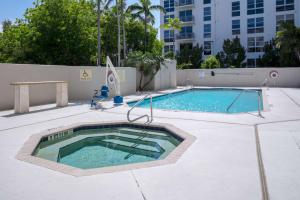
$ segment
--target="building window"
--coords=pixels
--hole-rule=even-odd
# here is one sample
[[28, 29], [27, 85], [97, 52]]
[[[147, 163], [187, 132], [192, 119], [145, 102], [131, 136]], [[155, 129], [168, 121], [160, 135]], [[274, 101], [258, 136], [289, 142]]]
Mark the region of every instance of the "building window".
[[247, 13], [248, 15], [259, 14], [264, 13], [264, 0], [247, 0]]
[[204, 38], [210, 38], [211, 36], [211, 24], [204, 24]]
[[204, 41], [204, 55], [211, 55], [212, 51], [211, 53], [211, 41]]
[[264, 18], [262, 17], [258, 17], [260, 18], [249, 18], [247, 22], [249, 23], [247, 25], [248, 29], [248, 34], [255, 33], [263, 33], [264, 31]]
[[164, 41], [167, 42], [174, 42], [174, 31], [172, 30], [165, 30], [164, 33]]
[[262, 36], [258, 37], [249, 37], [248, 40], [248, 52], [263, 52], [264, 42], [264, 37]]
[[232, 35], [236, 35], [240, 34], [240, 20], [232, 20]]
[[211, 2], [211, 0], [203, 0], [203, 4], [210, 4]]
[[191, 26], [185, 26], [183, 27], [182, 27], [180, 32], [179, 35], [178, 39], [189, 39], [193, 38], [193, 27]]
[[211, 7], [204, 7], [204, 21], [210, 21], [211, 19]]
[[288, 22], [293, 24], [295, 23], [294, 14], [289, 14], [285, 15], [277, 15], [276, 18], [276, 31], [279, 31], [280, 29], [280, 24], [284, 22]]
[[164, 8], [166, 12], [174, 12], [175, 8], [174, 10], [174, 0], [164, 0]]
[[294, 10], [294, 0], [276, 0], [276, 10], [277, 12], [284, 11]]
[[184, 11], [180, 11], [179, 13], [179, 17], [180, 21], [185, 22], [189, 22], [193, 20], [192, 10], [186, 10]]
[[168, 23], [168, 19], [172, 18], [173, 20], [174, 16], [175, 15], [165, 15], [164, 18], [164, 23]]
[[174, 45], [165, 45], [164, 48], [164, 53], [173, 52], [174, 52]]
[[240, 2], [238, 1], [234, 1], [236, 2], [232, 2], [232, 17], [239, 16], [240, 16]]

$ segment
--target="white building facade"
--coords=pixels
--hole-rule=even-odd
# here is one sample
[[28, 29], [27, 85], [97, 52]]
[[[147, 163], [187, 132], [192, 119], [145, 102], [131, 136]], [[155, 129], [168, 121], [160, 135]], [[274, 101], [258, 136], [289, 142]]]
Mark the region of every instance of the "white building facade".
[[161, 24], [165, 23], [168, 18], [178, 17], [183, 23], [182, 30], [175, 32], [161, 28], [160, 32], [161, 38], [165, 43], [164, 51], [167, 52], [173, 50], [177, 52], [186, 46], [191, 47], [196, 45], [203, 46], [204, 50], [204, 56], [215, 55], [222, 50], [224, 39], [232, 39], [236, 37], [240, 38], [241, 44], [245, 47], [247, 54], [246, 62], [248, 67], [255, 67], [257, 60], [263, 53], [263, 47], [265, 43], [275, 37], [278, 26], [282, 21], [292, 21], [296, 26], [300, 26], [300, 0], [160, 0], [160, 4], [165, 8], [166, 12], [165, 14], [162, 13], [160, 18]]

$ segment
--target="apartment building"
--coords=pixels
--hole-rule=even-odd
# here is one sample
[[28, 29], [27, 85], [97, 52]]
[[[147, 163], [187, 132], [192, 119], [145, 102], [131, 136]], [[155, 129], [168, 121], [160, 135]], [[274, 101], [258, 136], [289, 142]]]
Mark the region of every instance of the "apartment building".
[[275, 37], [278, 26], [282, 21], [289, 21], [293, 23], [297, 26], [300, 26], [300, 0], [161, 0], [160, 2], [167, 12], [164, 14], [162, 13], [160, 18], [161, 24], [166, 23], [168, 18], [178, 17], [182, 21], [183, 25], [181, 31], [164, 30], [162, 27], [160, 31], [161, 38], [165, 43], [164, 52], [173, 51], [177, 52], [186, 46], [191, 47], [198, 44], [204, 47], [204, 56], [214, 55], [221, 51], [225, 39], [231, 39], [236, 37], [240, 38], [241, 44], [246, 48], [247, 56], [247, 67], [255, 67], [257, 60], [263, 53], [263, 49], [264, 43]]

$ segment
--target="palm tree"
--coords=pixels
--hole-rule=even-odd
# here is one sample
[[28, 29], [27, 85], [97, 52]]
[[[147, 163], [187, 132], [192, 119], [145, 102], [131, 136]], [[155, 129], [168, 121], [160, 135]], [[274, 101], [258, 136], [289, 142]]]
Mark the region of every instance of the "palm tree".
[[125, 60], [126, 58], [127, 51], [126, 44], [126, 37], [125, 26], [125, 22], [126, 6], [126, 0], [120, 0], [120, 12], [122, 25], [123, 41], [123, 56]]
[[100, 66], [101, 62], [101, 34], [100, 30], [101, 24], [101, 15], [104, 10], [107, 9], [112, 2], [114, 0], [97, 0], [97, 22], [98, 40], [98, 44], [97, 61], [97, 66]]
[[149, 0], [139, 0], [139, 3], [136, 3], [128, 7], [130, 14], [131, 12], [133, 17], [143, 21], [144, 25], [144, 32], [145, 36], [144, 41], [144, 53], [146, 52], [147, 44], [147, 23], [151, 23], [153, 25], [155, 21], [155, 18], [151, 11], [153, 11], [157, 10], [165, 13], [165, 9], [162, 6], [158, 5], [151, 5], [151, 1]]
[[[162, 25], [162, 26], [164, 29], [168, 29], [172, 30], [175, 35], [175, 30], [180, 31], [182, 26], [182, 22], [178, 19], [180, 18], [168, 18], [168, 22]], [[173, 44], [173, 48], [175, 48], [175, 39], [174, 37]]]
[[300, 60], [300, 28], [297, 28], [293, 23], [287, 22], [286, 23], [282, 23], [280, 27], [280, 31], [277, 32], [276, 37], [276, 44], [277, 48], [278, 48], [285, 53], [289, 54], [289, 52], [290, 52], [296, 56], [299, 62]]

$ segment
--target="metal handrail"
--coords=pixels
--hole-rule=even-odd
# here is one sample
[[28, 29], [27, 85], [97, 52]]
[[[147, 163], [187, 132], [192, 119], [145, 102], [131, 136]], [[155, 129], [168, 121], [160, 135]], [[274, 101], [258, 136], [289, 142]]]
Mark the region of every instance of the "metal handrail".
[[[127, 115], [127, 119], [129, 122], [133, 122], [143, 118], [146, 117], [147, 119], [146, 123], [151, 123], [153, 120], [153, 114], [152, 99], [152, 95], [150, 94], [145, 95], [144, 97], [134, 104], [130, 110], [128, 110]], [[143, 115], [134, 119], [130, 119], [130, 115], [131, 111], [141, 103], [147, 98], [150, 97], [150, 117], [149, 119], [149, 115]]]
[[[245, 90], [241, 90], [243, 91], [235, 98], [231, 104], [227, 107], [226, 112], [230, 111], [229, 110], [240, 97], [245, 91], [254, 91], [249, 89], [243, 89]], [[262, 114], [261, 113], [261, 105], [260, 107], [261, 103], [261, 97], [260, 92], [255, 90], [256, 93], [257, 91], [258, 97], [258, 116], [263, 118]]]
[[239, 95], [235, 98], [231, 104], [227, 107], [226, 112], [230, 111], [229, 110], [239, 98], [244, 92], [244, 90], [242, 90]]

